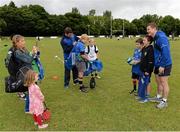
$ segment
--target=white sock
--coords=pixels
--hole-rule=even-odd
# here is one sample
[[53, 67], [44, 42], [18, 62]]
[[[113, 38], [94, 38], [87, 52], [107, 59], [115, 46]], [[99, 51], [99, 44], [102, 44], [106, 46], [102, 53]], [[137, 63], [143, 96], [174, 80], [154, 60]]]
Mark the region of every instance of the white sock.
[[168, 100], [165, 98], [161, 99], [165, 102]]
[[161, 95], [159, 94], [158, 93], [156, 97], [158, 98], [161, 98]]

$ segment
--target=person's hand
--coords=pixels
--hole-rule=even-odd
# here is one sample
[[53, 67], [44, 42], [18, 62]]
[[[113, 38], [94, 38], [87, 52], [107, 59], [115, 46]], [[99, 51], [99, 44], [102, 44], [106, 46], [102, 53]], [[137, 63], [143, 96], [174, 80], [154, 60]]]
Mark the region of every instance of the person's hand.
[[159, 67], [159, 74], [164, 74], [164, 69], [166, 68], [162, 67]]
[[38, 53], [37, 52], [37, 48], [34, 46], [33, 45], [32, 52], [34, 54]]
[[146, 75], [149, 75], [149, 73], [147, 72], [143, 73]]

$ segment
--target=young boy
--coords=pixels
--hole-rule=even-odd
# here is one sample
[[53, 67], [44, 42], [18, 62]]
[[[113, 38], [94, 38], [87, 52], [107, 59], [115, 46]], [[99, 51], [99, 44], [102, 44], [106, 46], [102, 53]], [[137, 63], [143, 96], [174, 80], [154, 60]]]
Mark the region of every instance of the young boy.
[[[98, 59], [98, 47], [95, 45], [96, 43], [94, 39], [90, 39], [88, 46], [86, 46], [85, 52], [88, 56], [90, 62], [92, 62]], [[102, 77], [98, 76], [98, 75], [95, 71], [95, 77], [99, 79]], [[90, 75], [93, 76], [93, 74]]]
[[141, 50], [143, 47], [143, 40], [144, 39], [140, 38], [136, 40], [136, 47], [134, 51], [133, 58], [133, 59], [130, 63], [132, 66], [132, 76], [133, 90], [131, 91], [130, 92], [131, 95], [134, 91], [135, 93], [137, 89], [137, 84], [139, 79], [140, 71], [140, 64], [141, 54]]
[[86, 53], [85, 55], [85, 45], [89, 43], [89, 38], [87, 34], [82, 34], [80, 39], [75, 46], [73, 50], [75, 51], [76, 59], [76, 66], [78, 70], [78, 79], [80, 87], [80, 91], [82, 92], [86, 92], [84, 93], [88, 92], [87, 87], [86, 88], [83, 84], [83, 79], [84, 73], [86, 69], [86, 61], [89, 61], [89, 59], [87, 55]]
[[142, 50], [141, 60], [140, 65], [140, 70], [141, 72], [139, 80], [138, 92], [138, 96], [140, 100], [138, 101], [141, 103], [145, 103], [149, 101], [146, 95], [147, 93], [147, 88], [151, 86], [148, 85], [150, 85], [150, 81], [151, 73], [153, 72], [154, 64], [154, 56], [153, 45], [152, 47], [151, 43], [153, 40], [152, 36], [146, 35], [143, 39], [144, 46]]

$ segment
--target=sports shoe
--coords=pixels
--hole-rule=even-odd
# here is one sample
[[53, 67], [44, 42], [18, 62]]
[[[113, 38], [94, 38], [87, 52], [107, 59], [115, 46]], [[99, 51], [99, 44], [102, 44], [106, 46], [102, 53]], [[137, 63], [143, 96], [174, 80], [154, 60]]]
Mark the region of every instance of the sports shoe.
[[23, 92], [19, 92], [18, 95], [19, 99], [26, 101], [24, 100], [26, 100], [26, 96]]
[[98, 78], [96, 79], [98, 79], [102, 78], [98, 75], [94, 77]]
[[43, 125], [38, 125], [39, 130], [40, 129], [47, 128], [48, 126], [48, 124], [41, 124]]
[[68, 89], [69, 87], [69, 85], [65, 85], [64, 88], [64, 89]]
[[162, 100], [162, 98], [152, 97], [154, 98], [149, 98], [149, 101], [152, 102], [161, 102]]
[[34, 125], [38, 125], [38, 123], [36, 122], [34, 122]]
[[163, 101], [163, 99], [156, 107], [160, 109], [162, 109], [168, 106], [167, 101]]
[[136, 101], [137, 100], [141, 100], [141, 97], [137, 96], [135, 96]]
[[140, 100], [139, 103], [144, 103], [149, 102], [149, 99], [142, 99], [144, 100]]
[[87, 87], [83, 86], [81, 88], [80, 86], [80, 91], [86, 93], [88, 92]]
[[73, 85], [75, 85], [79, 84], [78, 78], [77, 80], [76, 78], [73, 82]]
[[25, 114], [33, 114], [31, 112], [27, 111], [26, 110]]

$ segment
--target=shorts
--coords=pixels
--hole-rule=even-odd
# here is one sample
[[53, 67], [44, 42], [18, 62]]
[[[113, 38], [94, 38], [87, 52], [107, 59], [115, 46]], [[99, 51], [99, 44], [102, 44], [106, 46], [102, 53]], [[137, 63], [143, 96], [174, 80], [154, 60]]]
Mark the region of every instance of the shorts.
[[85, 72], [86, 68], [86, 62], [82, 61], [77, 61], [76, 64], [76, 66], [78, 70], [78, 72]]
[[139, 80], [139, 75], [135, 73], [132, 73], [132, 79], [135, 79]]
[[172, 67], [172, 65], [169, 65], [165, 67], [164, 72], [163, 74], [159, 74], [159, 67], [155, 67], [154, 72], [155, 75], [164, 76], [170, 76], [171, 71]]

